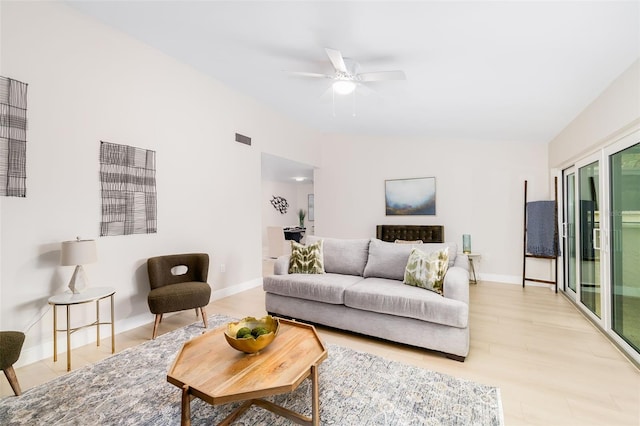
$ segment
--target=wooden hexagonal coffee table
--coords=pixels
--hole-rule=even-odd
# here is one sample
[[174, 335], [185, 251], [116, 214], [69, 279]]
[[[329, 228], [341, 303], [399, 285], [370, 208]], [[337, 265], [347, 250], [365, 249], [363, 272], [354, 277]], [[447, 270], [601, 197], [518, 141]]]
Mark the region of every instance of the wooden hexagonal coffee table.
[[[319, 338], [314, 327], [293, 321], [280, 319], [280, 327], [277, 338], [266, 348], [258, 354], [249, 355], [236, 351], [227, 343], [223, 334], [226, 327], [222, 327], [192, 339], [183, 345], [167, 375], [167, 381], [182, 389], [182, 406], [181, 425], [190, 425], [190, 403], [192, 398], [196, 397], [212, 405], [217, 405], [238, 401], [246, 401], [219, 424], [228, 425], [254, 404], [303, 425], [319, 425], [319, 398], [318, 365], [327, 358], [327, 350]], [[268, 396], [294, 391], [308, 376], [312, 382], [312, 417], [305, 416], [262, 399]]]

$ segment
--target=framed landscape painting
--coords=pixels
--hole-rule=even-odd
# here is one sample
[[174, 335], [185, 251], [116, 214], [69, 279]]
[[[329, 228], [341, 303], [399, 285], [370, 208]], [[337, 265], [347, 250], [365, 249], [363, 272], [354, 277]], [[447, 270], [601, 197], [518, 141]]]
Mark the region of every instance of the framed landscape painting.
[[385, 181], [385, 195], [386, 215], [436, 215], [436, 194], [435, 177], [427, 177], [425, 178], [397, 179]]

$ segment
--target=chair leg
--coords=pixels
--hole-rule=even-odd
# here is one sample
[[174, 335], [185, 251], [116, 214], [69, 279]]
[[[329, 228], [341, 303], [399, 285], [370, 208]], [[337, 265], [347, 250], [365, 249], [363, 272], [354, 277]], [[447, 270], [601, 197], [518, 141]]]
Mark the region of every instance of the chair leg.
[[204, 327], [205, 329], [208, 328], [208, 321], [204, 306], [203, 308], [202, 306], [200, 309], [200, 310], [203, 321]]
[[16, 375], [13, 366], [10, 366], [3, 370], [5, 375], [11, 386], [16, 396], [18, 396], [22, 394], [21, 389]]
[[153, 331], [152, 340], [155, 340], [157, 336], [157, 333], [158, 327], [162, 319], [162, 314], [156, 314]]
[[197, 318], [199, 313], [198, 311], [198, 308], [195, 308], [195, 313]]

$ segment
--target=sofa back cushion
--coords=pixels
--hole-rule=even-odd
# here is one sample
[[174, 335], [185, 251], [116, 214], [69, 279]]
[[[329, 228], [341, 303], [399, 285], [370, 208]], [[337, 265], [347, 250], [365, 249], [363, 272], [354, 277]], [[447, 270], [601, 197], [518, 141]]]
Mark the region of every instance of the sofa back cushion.
[[368, 259], [369, 243], [369, 239], [347, 239], [325, 238], [314, 236], [307, 236], [306, 240], [307, 244], [312, 244], [323, 239], [323, 246], [324, 266], [325, 272], [331, 273], [362, 276]]
[[405, 271], [411, 250], [415, 247], [426, 253], [430, 253], [436, 251], [449, 247], [449, 266], [453, 266], [456, 257], [457, 245], [454, 243], [427, 243], [418, 245], [408, 244], [398, 244], [389, 242], [385, 242], [378, 239], [370, 239], [368, 258], [363, 275], [365, 277], [372, 277], [393, 279], [403, 281]]

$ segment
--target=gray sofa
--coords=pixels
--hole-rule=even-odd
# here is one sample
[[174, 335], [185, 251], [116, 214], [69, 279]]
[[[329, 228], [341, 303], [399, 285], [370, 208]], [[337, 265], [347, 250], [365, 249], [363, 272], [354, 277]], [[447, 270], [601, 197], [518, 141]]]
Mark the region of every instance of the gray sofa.
[[[322, 238], [310, 236], [307, 240], [308, 245], [323, 239], [324, 274], [288, 274], [289, 256], [282, 256], [277, 259], [273, 275], [262, 278], [265, 292], [266, 309], [270, 314], [300, 320], [441, 352], [450, 358], [463, 362], [469, 351], [469, 277], [467, 256], [456, 253], [456, 243], [399, 244], [373, 239], [344, 239]], [[411, 249], [416, 247], [426, 252], [437, 250], [449, 245], [449, 267], [444, 279], [444, 296], [428, 290], [403, 284], [404, 271]]]

